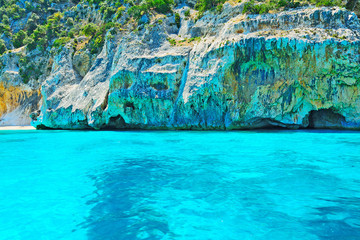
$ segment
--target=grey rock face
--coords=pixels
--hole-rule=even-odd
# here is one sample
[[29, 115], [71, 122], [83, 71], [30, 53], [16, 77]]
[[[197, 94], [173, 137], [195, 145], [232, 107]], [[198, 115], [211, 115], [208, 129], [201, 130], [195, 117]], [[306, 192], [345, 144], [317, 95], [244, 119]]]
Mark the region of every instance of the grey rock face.
[[87, 50], [80, 50], [75, 53], [73, 57], [73, 67], [81, 77], [84, 77], [89, 70], [91, 66], [91, 59], [92, 57], [89, 51]]

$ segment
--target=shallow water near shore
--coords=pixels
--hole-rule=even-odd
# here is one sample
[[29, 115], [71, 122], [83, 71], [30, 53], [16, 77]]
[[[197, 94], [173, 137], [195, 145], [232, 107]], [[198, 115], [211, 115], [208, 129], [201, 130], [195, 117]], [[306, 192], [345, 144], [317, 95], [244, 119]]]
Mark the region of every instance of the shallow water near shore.
[[319, 131], [237, 131], [229, 132], [143, 131], [28, 131], [0, 131], [0, 239], [157, 239], [222, 239], [307, 239], [360, 240], [360, 132]]

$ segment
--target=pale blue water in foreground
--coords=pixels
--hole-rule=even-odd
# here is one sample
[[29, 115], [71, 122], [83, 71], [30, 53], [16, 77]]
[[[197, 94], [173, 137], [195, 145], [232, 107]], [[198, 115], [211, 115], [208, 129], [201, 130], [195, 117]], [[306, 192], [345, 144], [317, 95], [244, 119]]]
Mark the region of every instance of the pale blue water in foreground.
[[0, 131], [0, 239], [16, 240], [65, 239], [117, 239], [121, 240], [144, 239], [225, 240], [229, 239], [240, 240], [248, 239], [281, 240], [297, 239], [360, 240], [360, 132], [303, 131], [235, 132], [122, 132], [50, 131]]

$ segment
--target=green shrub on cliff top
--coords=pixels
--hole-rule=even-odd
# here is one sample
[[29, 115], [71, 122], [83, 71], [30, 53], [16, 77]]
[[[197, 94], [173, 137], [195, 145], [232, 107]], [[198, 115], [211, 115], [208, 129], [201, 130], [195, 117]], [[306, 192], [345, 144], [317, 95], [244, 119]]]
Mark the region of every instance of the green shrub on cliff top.
[[154, 8], [157, 12], [165, 14], [171, 12], [171, 8], [174, 3], [174, 1], [172, 0], [146, 0], [146, 1], [150, 8]]
[[[127, 12], [132, 17], [139, 19], [145, 14], [150, 18], [155, 12], [165, 14], [171, 13], [174, 4], [174, 0], [20, 0], [0, 0], [0, 32], [4, 34], [11, 39], [14, 47], [17, 48], [27, 44], [29, 50], [37, 48], [42, 49], [46, 49], [50, 43], [57, 39], [62, 38], [60, 41], [67, 37], [74, 38], [83, 33], [90, 38], [89, 47], [93, 51], [102, 47], [105, 38], [105, 34], [107, 27], [103, 27], [105, 22], [112, 20], [116, 21]], [[250, 0], [244, 4], [244, 13], [249, 13], [262, 14], [271, 11], [280, 11], [310, 4], [318, 6], [343, 6], [347, 2], [347, 9], [354, 9], [354, 4], [359, 0], [350, 0], [346, 1], [338, 0]], [[199, 12], [197, 18], [201, 17], [206, 10], [215, 10], [220, 13], [225, 0], [197, 0], [195, 7]], [[27, 20], [26, 24], [21, 24], [20, 31], [12, 29], [10, 26], [19, 26], [13, 22], [19, 19]], [[94, 12], [102, 16], [102, 21], [94, 23], [89, 23], [98, 19], [93, 16]], [[179, 15], [175, 13], [175, 23], [179, 28], [181, 20]], [[57, 6], [58, 3], [66, 3], [70, 7], [66, 9]], [[190, 10], [185, 11], [185, 17], [190, 17]], [[70, 12], [66, 19], [63, 19], [64, 12]], [[56, 11], [55, 9], [63, 9], [61, 13]], [[87, 3], [91, 4], [91, 11], [87, 4]], [[129, 22], [130, 17], [125, 21]]]
[[112, 15], [116, 13], [116, 8], [109, 6], [105, 5], [107, 4], [102, 4], [102, 6], [100, 8], [100, 13], [104, 14], [103, 15], [103, 19], [110, 19]]
[[315, 2], [317, 7], [322, 6], [328, 6], [326, 7], [335, 6], [342, 6], [342, 1], [340, 0], [316, 0]]
[[198, 0], [196, 3], [195, 8], [200, 12], [204, 12], [211, 9], [215, 9], [218, 5], [222, 4], [226, 1], [224, 0]]
[[171, 12], [172, 10], [172, 6], [175, 2], [172, 0], [145, 0], [145, 1], [138, 5], [131, 6], [128, 10], [128, 14], [138, 19], [143, 15], [147, 13], [152, 9], [159, 13], [166, 14]]
[[56, 39], [53, 44], [53, 47], [57, 48], [65, 46], [65, 44], [69, 42], [70, 40], [70, 38], [68, 37], [61, 37], [57, 39]]
[[295, 8], [306, 5], [310, 4], [314, 4], [318, 7], [323, 6], [337, 6], [342, 7], [343, 5], [341, 0], [315, 0], [303, 1], [297, 0], [299, 1], [291, 0], [278, 0], [274, 1], [270, 0], [264, 1], [258, 1], [252, 0], [244, 4], [243, 13], [258, 14], [262, 14], [267, 13], [271, 10], [275, 10], [275, 11], [287, 9], [291, 8]]
[[256, 2], [253, 0], [250, 1], [244, 4], [244, 6], [243, 13], [260, 14], [268, 13], [271, 10], [276, 10], [284, 8], [295, 8], [300, 6], [300, 3], [293, 0], [285, 0], [269, 1], [261, 3]]
[[[94, 54], [99, 52], [102, 48], [104, 43], [105, 37], [106, 32], [112, 28], [118, 29], [119, 27], [119, 25], [112, 22], [108, 22], [108, 23], [102, 25], [100, 28], [98, 26], [86, 27], [88, 28], [86, 29], [91, 28], [91, 34], [87, 36], [91, 37], [88, 47], [89, 48], [91, 53]], [[84, 30], [83, 30], [84, 32], [86, 31]], [[113, 31], [116, 32], [116, 30]]]

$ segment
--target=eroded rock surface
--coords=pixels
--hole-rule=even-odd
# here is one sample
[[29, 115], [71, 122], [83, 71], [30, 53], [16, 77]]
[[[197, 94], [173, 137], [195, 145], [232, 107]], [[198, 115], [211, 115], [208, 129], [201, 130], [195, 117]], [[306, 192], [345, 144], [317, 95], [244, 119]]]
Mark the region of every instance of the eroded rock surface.
[[[180, 29], [173, 25], [169, 26], [166, 21], [174, 21], [169, 18], [161, 24], [147, 25], [138, 32], [122, 32], [107, 38], [101, 53], [94, 59], [86, 52], [75, 52], [69, 45], [54, 59], [51, 72], [41, 86], [41, 112], [32, 115], [33, 125], [40, 128], [84, 129], [129, 128], [154, 129], [247, 129], [269, 127], [301, 128], [314, 127], [360, 129], [360, 24], [355, 14], [339, 8], [306, 8], [283, 12], [278, 14], [250, 15], [241, 15], [243, 4], [232, 6], [226, 2], [222, 14], [207, 13], [198, 21], [183, 17], [184, 10], [177, 10], [182, 16]], [[168, 37], [176, 41], [175, 47], [169, 43]], [[198, 37], [190, 41], [184, 37]]]
[[24, 49], [20, 49], [20, 51], [9, 53], [3, 56], [0, 60], [1, 65], [2, 65], [0, 77], [0, 125], [30, 125], [31, 119], [29, 116], [32, 112], [36, 111], [39, 107], [39, 103], [41, 98], [40, 90], [40, 86], [31, 82], [27, 84], [23, 83], [22, 78], [19, 73], [19, 69], [18, 65], [19, 59], [23, 54]]

